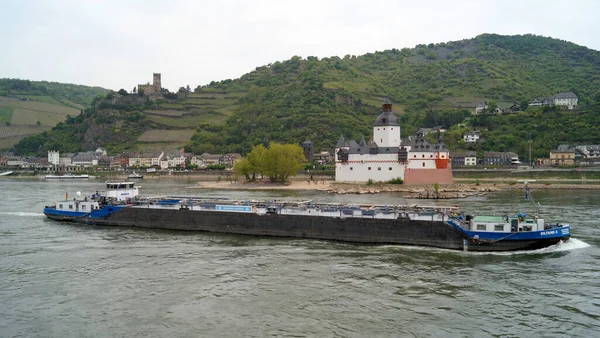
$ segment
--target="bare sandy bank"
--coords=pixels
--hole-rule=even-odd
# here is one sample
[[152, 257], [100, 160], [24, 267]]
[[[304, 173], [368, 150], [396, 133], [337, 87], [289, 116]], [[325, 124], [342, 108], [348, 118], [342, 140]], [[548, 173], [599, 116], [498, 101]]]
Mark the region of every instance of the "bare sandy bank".
[[316, 182], [300, 181], [291, 181], [284, 184], [278, 183], [266, 183], [232, 182], [223, 181], [217, 182], [203, 181], [198, 183], [190, 188], [223, 190], [302, 190], [325, 191], [330, 191], [335, 184], [333, 181], [320, 181]]
[[[475, 194], [484, 194], [489, 192], [509, 190], [523, 190], [523, 184], [514, 182], [506, 183], [457, 183], [450, 185], [439, 186], [436, 193], [434, 185], [409, 185], [377, 184], [370, 185], [364, 184], [353, 184], [328, 181], [311, 182], [305, 181], [292, 181], [285, 184], [262, 183], [222, 182], [198, 182], [190, 188], [204, 189], [225, 190], [295, 190], [326, 191], [330, 193], [341, 194], [371, 194], [389, 192], [405, 192], [409, 195], [424, 198], [457, 198], [471, 196]], [[557, 183], [529, 183], [532, 190], [552, 189], [585, 190], [600, 190], [600, 184], [578, 184], [555, 182]]]

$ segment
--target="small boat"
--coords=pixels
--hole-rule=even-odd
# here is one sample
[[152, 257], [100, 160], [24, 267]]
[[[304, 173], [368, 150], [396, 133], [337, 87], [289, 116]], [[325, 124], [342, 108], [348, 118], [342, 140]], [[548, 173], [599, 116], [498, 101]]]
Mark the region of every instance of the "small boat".
[[0, 173], [0, 176], [8, 176], [13, 174], [13, 172], [11, 171], [8, 171]]
[[133, 171], [132, 173], [128, 175], [128, 178], [131, 179], [143, 179], [144, 175], [142, 175]]
[[90, 178], [90, 175], [86, 174], [76, 175], [70, 174], [67, 174], [63, 175], [45, 175], [45, 178], [48, 179], [86, 179]]

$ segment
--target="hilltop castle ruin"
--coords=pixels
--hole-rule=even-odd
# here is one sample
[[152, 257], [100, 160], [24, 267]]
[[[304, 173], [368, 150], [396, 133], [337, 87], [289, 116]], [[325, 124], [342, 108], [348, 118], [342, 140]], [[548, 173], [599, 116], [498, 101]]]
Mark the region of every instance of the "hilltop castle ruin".
[[144, 96], [154, 97], [158, 97], [162, 96], [161, 78], [161, 74], [159, 73], [154, 73], [153, 76], [153, 82], [151, 85], [150, 83], [144, 84], [139, 84], [137, 89], [138, 93], [143, 92]]

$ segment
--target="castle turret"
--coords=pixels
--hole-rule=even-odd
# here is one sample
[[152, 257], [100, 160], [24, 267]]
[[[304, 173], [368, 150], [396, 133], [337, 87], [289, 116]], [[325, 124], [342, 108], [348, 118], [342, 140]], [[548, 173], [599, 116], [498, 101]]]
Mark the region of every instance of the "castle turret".
[[[344, 134], [341, 134], [336, 144], [334, 154], [335, 152], [335, 158], [334, 156], [335, 161], [341, 160], [338, 156], [339, 151], [342, 150], [343, 155], [348, 149], [349, 151], [349, 146], [343, 135]], [[347, 155], [345, 155], [345, 159], [347, 162]]]
[[397, 118], [392, 111], [392, 102], [387, 97], [382, 106], [382, 112], [375, 122], [373, 129], [373, 141], [380, 147], [399, 147], [401, 143], [401, 139], [400, 126]]
[[308, 162], [313, 162], [314, 156], [313, 143], [308, 139], [301, 144], [303, 151], [305, 157]]
[[153, 73], [153, 83], [154, 91], [156, 94], [160, 94], [161, 92], [162, 87], [161, 84], [161, 74], [159, 73]]

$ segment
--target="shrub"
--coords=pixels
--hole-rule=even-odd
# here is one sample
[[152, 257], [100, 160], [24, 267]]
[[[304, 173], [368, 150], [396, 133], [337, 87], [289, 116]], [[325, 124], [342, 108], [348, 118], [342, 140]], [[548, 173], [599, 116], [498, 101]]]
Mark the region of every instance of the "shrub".
[[387, 182], [387, 183], [392, 184], [403, 184], [403, 179], [401, 178], [394, 178]]
[[367, 185], [370, 186], [374, 184], [374, 183], [373, 179], [369, 179], [367, 182]]

